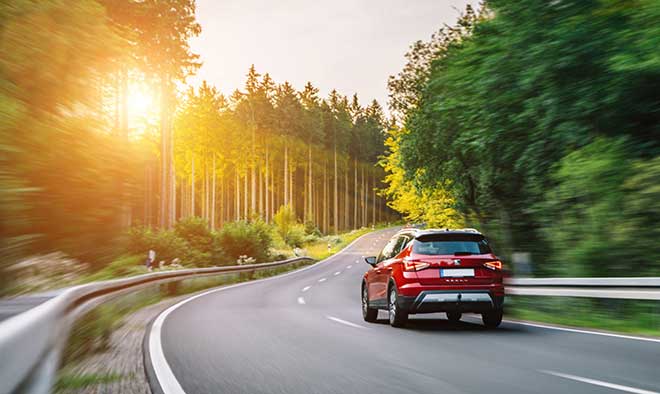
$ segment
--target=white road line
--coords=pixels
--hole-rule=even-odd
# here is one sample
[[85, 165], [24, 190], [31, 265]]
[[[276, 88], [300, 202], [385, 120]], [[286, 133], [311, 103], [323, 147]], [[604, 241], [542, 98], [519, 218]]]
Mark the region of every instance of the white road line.
[[533, 323], [522, 322], [510, 320], [505, 320], [506, 322], [516, 324], [534, 327], [539, 328], [555, 330], [586, 334], [596, 335], [626, 339], [644, 341], [660, 343], [660, 339], [654, 338], [649, 338], [626, 335], [616, 334], [603, 332], [593, 331], [578, 329], [559, 327]]
[[334, 273], [334, 276], [336, 276], [342, 273], [340, 272], [342, 271], [338, 271]]
[[347, 269], [351, 269], [352, 267], [352, 265], [350, 265], [346, 266]]
[[326, 278], [322, 278], [317, 281], [319, 282], [323, 282], [327, 280]]
[[303, 297], [298, 297], [297, 300], [298, 304], [304, 305], [305, 303], [305, 301]]
[[223, 287], [211, 289], [191, 297], [185, 299], [175, 304], [168, 308], [158, 316], [152, 325], [149, 335], [149, 350], [151, 362], [158, 381], [164, 394], [186, 394], [183, 390], [173, 373], [165, 357], [162, 345], [162, 327], [165, 320], [170, 313], [185, 304], [198, 298], [214, 293], [228, 290], [233, 288], [252, 285], [258, 283], [272, 280], [276, 280], [303, 272], [312, 269], [325, 263], [347, 250], [357, 243], [363, 236], [354, 240], [340, 251], [332, 256], [306, 267], [279, 275], [263, 279], [245, 282]]
[[300, 291], [305, 292], [311, 288], [311, 286], [307, 286], [305, 287]]
[[338, 323], [346, 325], [352, 327], [362, 329], [367, 329], [369, 328], [360, 325], [343, 320], [332, 316], [326, 316], [327, 319], [334, 321]]
[[539, 372], [567, 379], [599, 386], [630, 393], [641, 394], [660, 394], [660, 393], [617, 384], [601, 381], [599, 380], [586, 378], [578, 376], [561, 373], [547, 370], [539, 370]]

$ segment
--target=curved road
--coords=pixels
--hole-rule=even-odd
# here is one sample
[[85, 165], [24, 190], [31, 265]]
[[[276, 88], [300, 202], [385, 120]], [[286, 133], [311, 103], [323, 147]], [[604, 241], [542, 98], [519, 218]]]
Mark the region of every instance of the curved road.
[[506, 322], [497, 330], [483, 330], [478, 317], [464, 317], [465, 322], [451, 324], [440, 314], [411, 316], [407, 329], [395, 329], [386, 324], [386, 314], [381, 312], [379, 324], [368, 324], [361, 319], [359, 292], [361, 276], [368, 268], [361, 256], [377, 254], [394, 230], [384, 230], [364, 236], [343, 252], [311, 268], [280, 277], [207, 293], [172, 310], [162, 323], [162, 352], [174, 376], [185, 393], [485, 393], [608, 393], [627, 392], [645, 394], [660, 392], [660, 341], [646, 340], [542, 328]]

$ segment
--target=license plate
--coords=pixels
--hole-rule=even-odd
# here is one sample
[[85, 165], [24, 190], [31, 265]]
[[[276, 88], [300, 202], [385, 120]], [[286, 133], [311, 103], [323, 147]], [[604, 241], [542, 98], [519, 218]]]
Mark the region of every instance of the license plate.
[[473, 268], [458, 268], [454, 269], [441, 269], [440, 272], [440, 276], [443, 277], [474, 277], [475, 273]]

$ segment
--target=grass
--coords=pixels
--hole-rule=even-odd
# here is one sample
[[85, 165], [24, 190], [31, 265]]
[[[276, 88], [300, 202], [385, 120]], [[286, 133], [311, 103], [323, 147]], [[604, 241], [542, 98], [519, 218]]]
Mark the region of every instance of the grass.
[[594, 299], [567, 297], [544, 297], [510, 296], [507, 301], [507, 315], [516, 319], [579, 327], [590, 328], [623, 333], [632, 333], [641, 335], [660, 336], [660, 302], [654, 301], [602, 299]]
[[[321, 260], [327, 258], [341, 250], [353, 241], [359, 237], [373, 231], [371, 228], [364, 228], [363, 228], [334, 236], [329, 236], [323, 237], [316, 241], [305, 246], [306, 251], [308, 256], [313, 258], [316, 260]], [[375, 228], [378, 229], [386, 228], [388, 226], [382, 225]], [[329, 244], [331, 248], [327, 248]]]
[[77, 390], [101, 384], [106, 384], [121, 380], [123, 377], [117, 374], [61, 374], [58, 378], [55, 387], [55, 392], [65, 392], [68, 390]]

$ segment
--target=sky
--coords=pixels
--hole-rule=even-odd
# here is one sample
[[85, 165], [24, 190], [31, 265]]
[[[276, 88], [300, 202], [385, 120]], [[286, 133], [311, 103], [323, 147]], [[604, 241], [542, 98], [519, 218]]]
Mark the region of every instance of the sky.
[[361, 104], [367, 104], [374, 98], [387, 108], [387, 76], [398, 73], [405, 63], [404, 55], [415, 40], [426, 40], [444, 24], [453, 24], [467, 4], [477, 2], [468, 0], [312, 0], [197, 0], [197, 18], [202, 27], [202, 34], [191, 41], [192, 50], [200, 55], [203, 64], [197, 75], [189, 80], [195, 86], [206, 80], [228, 95], [237, 88], [242, 89], [248, 69], [252, 63], [260, 74], [268, 72], [277, 83], [288, 81], [300, 90], [308, 80], [318, 87], [323, 98], [334, 88], [346, 96], [357, 92]]

